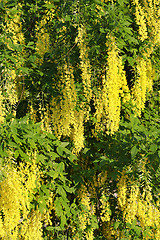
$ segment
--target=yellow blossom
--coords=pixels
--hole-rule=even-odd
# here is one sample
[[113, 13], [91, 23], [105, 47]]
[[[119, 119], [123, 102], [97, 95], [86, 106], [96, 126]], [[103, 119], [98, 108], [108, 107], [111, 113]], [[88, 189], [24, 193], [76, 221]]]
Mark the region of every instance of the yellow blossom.
[[[111, 36], [111, 43], [108, 49], [107, 67], [105, 72], [102, 76], [102, 86], [98, 88], [97, 95], [96, 93], [95, 100], [95, 107], [96, 111], [94, 115], [96, 119], [95, 128], [96, 131], [106, 131], [107, 134], [112, 134], [118, 130], [119, 126], [120, 119], [121, 103], [121, 99], [122, 97], [126, 103], [130, 100], [130, 95], [125, 74], [122, 63], [122, 59], [119, 55], [119, 51], [115, 43], [115, 39]], [[108, 42], [106, 45], [108, 46]]]
[[108, 202], [106, 197], [103, 191], [101, 198], [100, 199], [101, 204], [100, 209], [101, 209], [100, 214], [102, 222], [109, 222], [110, 220], [111, 211], [109, 206], [109, 202]]
[[135, 11], [136, 21], [139, 26], [139, 33], [140, 37], [139, 37], [141, 41], [143, 41], [148, 38], [147, 29], [146, 24], [145, 17], [143, 9], [140, 4], [139, 1], [140, 0], [133, 0], [134, 5], [135, 3], [135, 7], [136, 13]]
[[117, 185], [118, 187], [118, 203], [121, 209], [125, 209], [124, 208], [126, 204], [127, 196], [127, 183], [126, 185], [127, 175], [126, 177], [125, 172], [123, 169], [122, 174], [120, 180], [119, 180]]

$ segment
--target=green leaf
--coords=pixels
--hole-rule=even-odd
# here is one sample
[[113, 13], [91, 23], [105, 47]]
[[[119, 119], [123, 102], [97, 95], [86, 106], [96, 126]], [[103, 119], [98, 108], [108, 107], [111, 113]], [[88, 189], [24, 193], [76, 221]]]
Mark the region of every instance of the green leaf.
[[77, 160], [78, 159], [77, 156], [71, 153], [68, 158], [69, 158], [70, 161], [73, 162], [73, 160]]
[[73, 193], [75, 189], [74, 188], [74, 187], [63, 186], [66, 192]]
[[72, 16], [68, 15], [65, 17], [65, 21], [71, 21], [71, 17]]
[[[46, 230], [54, 232], [54, 227], [53, 226], [50, 226], [46, 227]], [[47, 239], [48, 239], [48, 238], [47, 237]]]
[[39, 161], [43, 164], [47, 163], [46, 162], [47, 157], [45, 155], [41, 154], [40, 155], [38, 154], [36, 155], [37, 161], [38, 163]]
[[127, 57], [127, 59], [130, 65], [133, 66], [135, 63], [135, 59], [131, 57]]
[[70, 208], [70, 203], [67, 198], [59, 197], [59, 202], [60, 200], [61, 204], [65, 210], [65, 215], [66, 213], [68, 217], [69, 216], [71, 215]]
[[60, 156], [58, 154], [54, 152], [50, 152], [49, 155], [50, 156], [52, 160], [54, 160]]
[[67, 223], [66, 218], [66, 217], [63, 213], [61, 216], [61, 224], [60, 225], [63, 230], [65, 224]]
[[142, 231], [142, 228], [138, 226], [136, 226], [133, 228], [137, 235], [140, 236]]
[[34, 140], [30, 138], [28, 138], [28, 142], [31, 146], [32, 148], [36, 148], [36, 145]]
[[17, 148], [18, 146], [15, 142], [11, 141], [9, 141], [8, 144], [10, 147]]
[[46, 205], [43, 201], [43, 203], [39, 203], [39, 204], [38, 208], [41, 214], [43, 214], [43, 213], [46, 208]]
[[64, 156], [63, 155], [64, 148], [60, 146], [58, 146], [57, 148], [57, 152], [60, 156]]
[[60, 145], [61, 147], [65, 147], [69, 145], [69, 142], [61, 142]]
[[55, 8], [55, 5], [53, 4], [45, 4], [45, 7], [49, 9]]
[[63, 213], [62, 205], [61, 204], [58, 197], [56, 197], [56, 200], [54, 202], [55, 207], [55, 211], [58, 217], [59, 216], [60, 217]]
[[48, 196], [49, 196], [49, 190], [46, 185], [41, 185], [41, 188], [44, 193]]
[[116, 221], [114, 224], [114, 229], [117, 230], [117, 229], [121, 223], [120, 221]]
[[150, 151], [154, 153], [157, 151], [157, 145], [155, 144], [151, 144], [150, 147]]
[[57, 193], [64, 198], [66, 198], [66, 193], [62, 186], [60, 184], [57, 188], [56, 193]]
[[19, 148], [18, 149], [19, 153], [23, 159], [29, 162], [29, 163], [33, 163], [32, 162], [27, 154], [24, 152]]
[[38, 207], [41, 214], [42, 214], [47, 207], [46, 206], [46, 197], [45, 196], [41, 196], [38, 200], [38, 205], [39, 203]]
[[16, 159], [19, 155], [19, 151], [17, 149], [14, 154], [14, 156]]
[[29, 68], [24, 67], [20, 67], [22, 68], [19, 68], [20, 72], [24, 73], [29, 74]]
[[57, 168], [56, 169], [58, 173], [62, 173], [64, 171], [65, 167], [64, 163], [62, 162], [60, 162], [57, 166]]
[[135, 157], [139, 150], [138, 150], [137, 146], [133, 146], [135, 147], [132, 147], [131, 152], [131, 158], [135, 158]]
[[57, 171], [51, 170], [48, 172], [47, 173], [48, 175], [54, 179], [56, 179], [58, 177], [59, 173]]

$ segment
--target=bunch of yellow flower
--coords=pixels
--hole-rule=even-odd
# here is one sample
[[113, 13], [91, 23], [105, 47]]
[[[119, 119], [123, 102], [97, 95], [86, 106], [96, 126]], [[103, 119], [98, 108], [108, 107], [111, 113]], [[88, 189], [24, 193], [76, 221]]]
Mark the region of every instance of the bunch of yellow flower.
[[125, 171], [123, 170], [121, 174], [121, 176], [117, 184], [118, 190], [118, 202], [120, 209], [124, 210], [122, 209], [124, 209], [126, 205], [127, 195], [127, 182], [126, 184], [127, 176], [125, 175]]
[[136, 219], [137, 209], [137, 200], [139, 193], [139, 189], [136, 185], [134, 186], [135, 185], [131, 186], [130, 194], [128, 198], [127, 199], [126, 205], [125, 208], [123, 212], [123, 216], [126, 222], [128, 223], [132, 223], [133, 220]]
[[4, 99], [1, 88], [0, 89], [0, 123], [3, 123], [5, 115], [5, 108], [4, 103]]
[[[17, 4], [17, 9], [14, 9], [18, 11], [13, 15], [12, 10], [8, 8], [7, 11], [6, 10], [8, 16], [6, 16], [6, 23], [5, 30], [6, 28], [6, 33], [8, 33], [12, 34], [12, 38], [13, 44], [23, 44], [25, 42], [24, 35], [22, 32], [21, 14], [22, 13], [21, 11], [21, 7], [23, 7], [19, 4]], [[13, 48], [7, 43], [8, 47], [11, 49]], [[9, 40], [9, 39], [10, 38], [6, 39]], [[12, 14], [12, 17], [9, 16], [11, 16]]]
[[42, 229], [41, 214], [37, 211], [31, 213], [31, 202], [34, 194], [34, 190], [37, 186], [37, 181], [39, 180], [40, 176], [39, 170], [33, 159], [32, 164], [28, 163], [25, 165], [21, 163], [19, 167], [10, 165], [6, 166], [3, 170], [5, 172], [6, 176], [2, 182], [0, 182], [0, 210], [2, 215], [0, 215], [0, 224], [2, 228], [0, 235], [2, 240], [9, 239], [17, 240], [21, 237], [24, 239], [29, 240], [34, 238], [38, 239], [42, 239]]
[[135, 107], [135, 114], [136, 112], [139, 117], [141, 115], [141, 111], [145, 108], [146, 96], [147, 90], [150, 91], [152, 91], [152, 87], [153, 83], [154, 73], [151, 61], [149, 58], [145, 59], [143, 58], [139, 58], [137, 61], [137, 78], [134, 85], [132, 89], [132, 102]]
[[90, 62], [88, 56], [88, 50], [85, 42], [86, 34], [86, 30], [84, 26], [79, 26], [78, 29], [78, 35], [75, 40], [75, 41], [79, 47], [80, 55], [80, 67], [82, 74], [81, 72], [83, 86], [84, 90], [84, 96], [89, 104], [92, 97], [91, 79], [91, 67]]
[[111, 209], [110, 211], [109, 201], [108, 203], [107, 198], [104, 192], [102, 192], [102, 195], [100, 199], [101, 204], [100, 208], [101, 210], [100, 214], [102, 222], [108, 222], [110, 221]]
[[130, 100], [130, 95], [125, 74], [122, 63], [122, 59], [119, 55], [119, 51], [116, 45], [114, 37], [110, 37], [110, 44], [106, 43], [107, 47], [109, 44], [108, 50], [107, 67], [105, 72], [102, 77], [102, 86], [98, 88], [97, 94], [95, 97], [95, 107], [96, 111], [94, 115], [97, 120], [95, 124], [95, 130], [98, 131], [106, 131], [107, 134], [111, 133], [112, 134], [118, 130], [119, 126], [120, 119], [121, 103], [121, 97], [124, 98], [124, 102], [126, 102]]
[[93, 240], [94, 236], [93, 231], [94, 233], [94, 228], [92, 228], [92, 224], [91, 219], [92, 215], [96, 214], [95, 213], [95, 207], [93, 203], [91, 203], [89, 193], [84, 185], [81, 185], [81, 187], [78, 193], [78, 197], [80, 201], [81, 211], [79, 215], [79, 229], [85, 236], [87, 240]]
[[48, 44], [50, 43], [49, 34], [46, 32], [45, 25], [47, 22], [47, 21], [46, 17], [41, 20], [40, 24], [37, 23], [36, 28], [36, 36], [37, 40], [36, 45], [36, 50], [40, 57], [40, 59], [38, 59], [37, 58], [36, 63], [40, 65], [43, 63], [43, 58], [46, 52], [48, 52], [49, 48], [50, 45]]
[[58, 84], [59, 88], [63, 89], [62, 90], [63, 97], [61, 98], [62, 97], [53, 98], [52, 101], [51, 107], [53, 112], [51, 122], [52, 120], [54, 131], [58, 138], [59, 138], [63, 135], [64, 136], [70, 136], [73, 141], [74, 145], [74, 152], [78, 152], [83, 148], [84, 144], [84, 128], [83, 124], [84, 120], [84, 113], [83, 109], [82, 109], [78, 111], [76, 110], [77, 100], [77, 94], [76, 92], [74, 79], [73, 68], [72, 66], [66, 63], [62, 66], [59, 66], [58, 71], [59, 73], [60, 71], [60, 80]]
[[135, 8], [136, 12], [135, 13], [137, 23], [139, 26], [139, 35], [140, 35], [139, 37], [141, 41], [143, 41], [148, 38], [148, 36], [145, 17], [144, 11], [139, 2], [139, 0], [133, 0], [134, 5], [135, 3]]
[[[127, 177], [125, 176], [125, 172], [123, 171], [120, 179], [118, 183], [118, 201], [119, 207], [123, 214], [123, 218], [124, 222], [132, 224], [136, 219], [136, 221], [138, 226], [142, 228], [143, 239], [147, 240], [151, 238], [157, 240], [159, 239], [160, 231], [160, 212], [158, 208], [158, 203], [157, 201], [157, 205], [153, 203], [152, 192], [152, 190], [150, 186], [145, 186], [141, 191], [138, 185], [138, 181], [137, 183], [133, 181], [128, 184], [128, 186], [127, 187], [126, 181]], [[145, 163], [142, 163], [142, 170], [144, 173], [145, 169]], [[149, 237], [145, 236], [145, 230], [148, 229], [148, 236]], [[123, 234], [123, 231], [118, 230], [118, 234]]]

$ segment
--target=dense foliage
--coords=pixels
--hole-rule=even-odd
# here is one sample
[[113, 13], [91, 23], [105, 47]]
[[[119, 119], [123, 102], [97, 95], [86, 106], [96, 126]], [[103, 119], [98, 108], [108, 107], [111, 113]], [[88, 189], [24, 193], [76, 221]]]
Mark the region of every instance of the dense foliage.
[[27, 240], [38, 239], [82, 240], [103, 239], [160, 239], [160, 204], [159, 200], [160, 192], [160, 142], [159, 137], [160, 131], [159, 118], [160, 106], [160, 19], [159, 0], [77, 0], [37, 0], [33, 1], [0, 0], [0, 68], [1, 72], [0, 79], [0, 239]]

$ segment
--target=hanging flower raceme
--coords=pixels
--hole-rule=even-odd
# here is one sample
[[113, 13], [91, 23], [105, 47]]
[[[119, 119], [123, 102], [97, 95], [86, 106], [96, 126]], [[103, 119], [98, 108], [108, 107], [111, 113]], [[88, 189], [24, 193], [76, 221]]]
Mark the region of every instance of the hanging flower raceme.
[[[16, 13], [11, 17], [9, 16], [13, 15], [12, 10], [8, 9], [7, 8], [7, 12], [6, 10], [8, 16], [6, 16], [6, 24], [5, 26], [6, 32], [9, 36], [11, 34], [12, 35], [11, 39], [12, 39], [13, 44], [24, 44], [25, 41], [23, 32], [22, 31], [21, 13], [21, 7], [22, 7], [19, 3], [17, 6]], [[8, 41], [7, 45], [9, 49], [13, 50], [12, 45], [10, 41], [10, 39], [9, 37], [5, 40], [9, 40]], [[9, 43], [10, 42], [10, 45]]]
[[132, 101], [135, 109], [135, 113], [139, 116], [141, 116], [141, 112], [145, 107], [146, 97], [147, 91], [151, 91], [152, 89], [154, 74], [154, 73], [150, 59], [139, 58], [137, 62], [137, 78], [134, 85], [132, 89]]
[[141, 41], [143, 41], [148, 38], [148, 36], [145, 17], [144, 11], [139, 2], [139, 0], [133, 0], [133, 4], [135, 5], [135, 11], [136, 9], [135, 13], [137, 25], [139, 26], [139, 37]]
[[126, 184], [127, 176], [125, 175], [125, 171], [123, 170], [121, 174], [121, 176], [119, 180], [117, 185], [118, 187], [118, 202], [120, 209], [124, 210], [122, 209], [124, 209], [126, 205], [127, 191], [127, 182]]
[[94, 233], [95, 225], [93, 224], [92, 217], [95, 216], [95, 207], [94, 203], [92, 203], [90, 198], [90, 194], [87, 189], [84, 185], [81, 185], [81, 187], [78, 192], [78, 197], [80, 209], [79, 216], [78, 215], [79, 222], [78, 224], [79, 232], [81, 232], [81, 239], [83, 235], [86, 237], [86, 240], [93, 240], [94, 238]]
[[[90, 110], [89, 104], [92, 97], [91, 79], [91, 67], [88, 55], [88, 49], [86, 43], [86, 37], [87, 35], [86, 30], [84, 26], [79, 26], [78, 29], [78, 35], [75, 40], [79, 48], [80, 56], [79, 55], [80, 61], [81, 76], [83, 85], [83, 91], [85, 99], [85, 100], [88, 104], [86, 106], [84, 105], [86, 108], [86, 122], [88, 119], [88, 114]], [[85, 112], [85, 109], [84, 110]]]
[[[50, 9], [45, 10], [45, 12], [44, 16], [40, 22], [41, 23], [37, 22], [35, 27], [36, 33], [37, 42], [36, 43], [36, 50], [38, 54], [41, 57], [38, 59], [36, 59], [36, 63], [40, 65], [43, 63], [43, 58], [46, 52], [47, 53], [49, 51], [50, 47], [50, 39], [48, 31], [46, 26], [53, 20], [54, 16], [54, 11], [53, 7], [48, 8]], [[45, 3], [48, 6], [52, 4], [51, 2], [46, 0]]]
[[49, 48], [50, 38], [49, 40], [49, 35], [46, 31], [45, 24], [46, 26], [47, 20], [45, 16], [44, 19], [41, 20], [40, 24], [37, 23], [36, 28], [36, 36], [37, 40], [36, 45], [36, 50], [39, 56], [40, 56], [39, 60], [37, 57], [36, 62], [36, 63], [40, 65], [43, 63], [43, 58], [46, 52], [48, 52]]
[[3, 123], [4, 121], [4, 120], [6, 113], [5, 104], [4, 103], [4, 99], [1, 88], [0, 89], [0, 123]]
[[[123, 170], [120, 178], [117, 185], [118, 187], [118, 201], [119, 209], [122, 211], [123, 215], [123, 219], [127, 224], [131, 224], [135, 222], [137, 226], [141, 227], [142, 231], [143, 239], [149, 239], [151, 238], [157, 240], [159, 239], [160, 229], [160, 212], [158, 208], [159, 203], [155, 204], [153, 200], [152, 193], [152, 188], [148, 185], [147, 185], [141, 189], [139, 185], [140, 183], [133, 181], [129, 181], [129, 178], [125, 175], [125, 171]], [[149, 238], [146, 238], [145, 233], [146, 229], [147, 229]], [[145, 166], [143, 163], [142, 169], [143, 173], [145, 170]], [[127, 182], [125, 181], [128, 180]]]
[[149, 36], [152, 44], [155, 46], [160, 44], [160, 8], [156, 7], [159, 5], [159, 1], [147, 0], [149, 1], [143, 0], [143, 8], [146, 21], [147, 24], [149, 29], [152, 30], [149, 32]]
[[103, 222], [109, 222], [110, 220], [111, 212], [110, 208], [109, 203], [107, 200], [107, 198], [104, 192], [103, 192], [101, 197], [100, 199], [101, 205], [100, 210], [101, 208], [100, 212], [101, 220]]
[[63, 67], [58, 67], [58, 73], [59, 71], [61, 75], [60, 77], [59, 86], [62, 90], [62, 97], [60, 96], [57, 97], [52, 99], [52, 107], [53, 111], [52, 120], [53, 126], [55, 133], [59, 138], [62, 136], [69, 136], [73, 140], [74, 146], [74, 152], [79, 152], [82, 148], [84, 145], [84, 128], [83, 124], [84, 120], [84, 114], [83, 110], [76, 110], [77, 100], [77, 95], [75, 87], [74, 77], [73, 72], [73, 68], [72, 66], [65, 63]]
[[106, 131], [107, 134], [111, 133], [112, 134], [118, 130], [119, 126], [121, 106], [121, 97], [123, 97], [125, 102], [129, 101], [130, 97], [129, 88], [128, 90], [127, 82], [124, 69], [123, 68], [121, 56], [120, 58], [119, 55], [118, 49], [115, 43], [115, 39], [113, 37], [112, 40], [108, 49], [108, 53], [106, 73], [102, 75], [102, 85], [97, 92], [96, 96], [95, 97], [95, 107], [96, 111], [95, 113], [95, 117], [97, 120], [95, 126], [95, 130], [97, 131], [101, 130], [102, 131]]
[[22, 238], [27, 240], [35, 238], [41, 240], [42, 238], [42, 223], [39, 218], [40, 214], [37, 209], [36, 214], [31, 213], [31, 204], [34, 192], [37, 186], [36, 182], [40, 177], [39, 169], [36, 165], [34, 159], [32, 164], [26, 163], [25, 166], [22, 162], [17, 170], [17, 166], [6, 166], [4, 170], [6, 177], [0, 183], [0, 209], [1, 213], [0, 218], [0, 225], [2, 226], [2, 230], [0, 230], [0, 235], [3, 240], [8, 239], [18, 240], [21, 235]]

